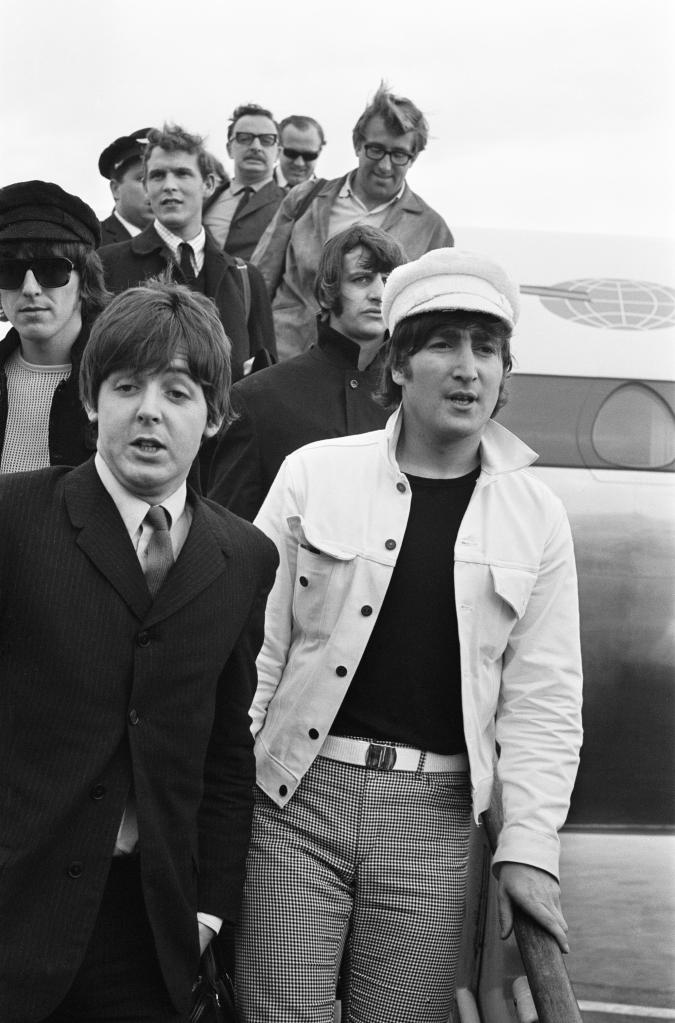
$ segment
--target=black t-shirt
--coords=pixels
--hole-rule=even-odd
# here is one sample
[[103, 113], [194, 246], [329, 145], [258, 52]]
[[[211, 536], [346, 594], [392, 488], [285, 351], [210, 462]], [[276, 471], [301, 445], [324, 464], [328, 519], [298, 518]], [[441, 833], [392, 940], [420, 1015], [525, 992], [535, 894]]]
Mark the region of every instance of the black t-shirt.
[[402, 743], [439, 754], [456, 754], [466, 750], [462, 718], [460, 655], [454, 591], [454, 544], [480, 470], [476, 470], [457, 479], [431, 479], [408, 475], [412, 494], [411, 509], [399, 556], [379, 615], [359, 665], [331, 729], [331, 734]]

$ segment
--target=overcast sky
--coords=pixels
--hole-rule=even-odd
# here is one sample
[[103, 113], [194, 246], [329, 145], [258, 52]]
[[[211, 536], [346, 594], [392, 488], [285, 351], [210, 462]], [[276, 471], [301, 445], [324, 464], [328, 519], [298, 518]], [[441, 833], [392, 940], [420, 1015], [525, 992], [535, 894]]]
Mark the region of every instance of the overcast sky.
[[408, 182], [453, 225], [469, 225], [618, 234], [675, 234], [673, 117], [675, 109], [673, 62], [675, 7], [673, 0], [398, 0], [341, 0], [329, 5], [313, 0], [250, 0], [229, 5], [213, 0], [114, 0], [32, 0], [28, 5], [3, 3], [2, 22], [0, 183], [42, 177], [82, 196], [102, 215], [111, 208], [107, 183], [97, 174], [98, 155], [117, 135], [170, 119], [207, 136], [209, 148], [225, 159], [225, 124], [234, 105], [251, 100], [270, 107], [278, 119], [290, 113], [314, 114], [325, 127], [328, 143], [317, 169], [324, 176], [336, 176], [354, 165], [350, 128], [382, 78], [425, 110], [431, 125], [430, 145], [409, 173]]

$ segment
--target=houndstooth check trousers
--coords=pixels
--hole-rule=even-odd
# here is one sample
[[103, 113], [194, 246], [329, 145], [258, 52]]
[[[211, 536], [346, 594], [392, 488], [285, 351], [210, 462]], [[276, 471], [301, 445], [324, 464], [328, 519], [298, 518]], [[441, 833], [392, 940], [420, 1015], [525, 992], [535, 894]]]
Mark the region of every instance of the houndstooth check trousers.
[[318, 757], [283, 810], [258, 789], [236, 952], [236, 989], [242, 1023], [333, 1023], [337, 974], [346, 950], [346, 969], [342, 981], [342, 1023], [447, 1023], [452, 1005], [465, 899], [471, 806], [467, 773], [382, 772]]

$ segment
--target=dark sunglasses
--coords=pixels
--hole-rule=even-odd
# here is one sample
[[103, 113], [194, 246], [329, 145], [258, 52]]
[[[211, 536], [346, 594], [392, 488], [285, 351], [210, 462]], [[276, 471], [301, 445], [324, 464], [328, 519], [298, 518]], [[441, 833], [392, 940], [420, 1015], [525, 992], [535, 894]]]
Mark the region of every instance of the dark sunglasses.
[[7, 290], [18, 290], [23, 284], [27, 271], [31, 270], [41, 287], [50, 288], [64, 287], [69, 282], [74, 265], [69, 259], [59, 256], [52, 257], [19, 259], [0, 259], [0, 289]]
[[254, 139], [258, 139], [263, 147], [273, 147], [277, 142], [277, 133], [262, 133], [236, 132], [233, 137], [236, 142], [241, 145], [250, 145]]
[[286, 157], [290, 160], [296, 160], [299, 156], [306, 163], [311, 163], [318, 159], [319, 152], [304, 152], [291, 148], [283, 147], [282, 151], [285, 157]]

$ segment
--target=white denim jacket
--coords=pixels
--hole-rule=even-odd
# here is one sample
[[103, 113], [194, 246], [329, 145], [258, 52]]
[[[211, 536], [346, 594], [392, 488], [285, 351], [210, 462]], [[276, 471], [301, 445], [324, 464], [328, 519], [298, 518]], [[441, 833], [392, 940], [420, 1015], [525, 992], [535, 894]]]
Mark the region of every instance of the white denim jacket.
[[[497, 770], [501, 785], [505, 821], [495, 859], [529, 863], [558, 876], [559, 845], [557, 833], [567, 814], [581, 743], [581, 667], [576, 573], [569, 525], [561, 501], [525, 468], [537, 457], [533, 451], [495, 421], [488, 422], [481, 443], [481, 472], [458, 533], [454, 555], [455, 600], [459, 627], [464, 725], [476, 817], [489, 806], [494, 776], [495, 740], [501, 749]], [[362, 656], [383, 601], [403, 539], [411, 503], [410, 485], [394, 458], [401, 423], [397, 411], [381, 431], [310, 444], [287, 457], [255, 522], [279, 547], [280, 565], [267, 607], [264, 643], [257, 662], [259, 683], [251, 710], [259, 786], [281, 807], [287, 803], [320, 750]]]

